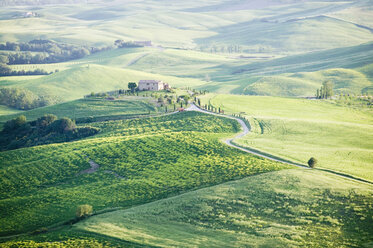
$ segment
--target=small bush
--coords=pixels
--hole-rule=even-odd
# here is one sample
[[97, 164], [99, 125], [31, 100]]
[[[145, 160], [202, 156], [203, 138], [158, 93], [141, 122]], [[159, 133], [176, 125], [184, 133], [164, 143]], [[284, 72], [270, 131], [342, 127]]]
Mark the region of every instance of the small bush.
[[312, 157], [308, 160], [308, 164], [310, 168], [314, 168], [316, 165], [318, 161], [313, 157]]
[[86, 204], [84, 205], [79, 205], [77, 208], [76, 213], [76, 217], [78, 218], [82, 218], [92, 215], [93, 209], [94, 208], [90, 205]]

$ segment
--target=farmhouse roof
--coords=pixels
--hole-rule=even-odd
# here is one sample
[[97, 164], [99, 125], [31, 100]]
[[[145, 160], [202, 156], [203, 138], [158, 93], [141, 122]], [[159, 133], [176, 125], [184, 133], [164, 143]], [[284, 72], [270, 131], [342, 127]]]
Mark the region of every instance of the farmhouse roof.
[[160, 80], [140, 80], [139, 83], [159, 83], [163, 81]]

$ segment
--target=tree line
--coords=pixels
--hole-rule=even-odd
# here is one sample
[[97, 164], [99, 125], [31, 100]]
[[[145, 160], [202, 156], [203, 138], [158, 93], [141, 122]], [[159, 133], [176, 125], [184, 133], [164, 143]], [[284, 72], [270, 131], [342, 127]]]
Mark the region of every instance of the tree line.
[[43, 40], [32, 40], [28, 42], [22, 42], [18, 43], [14, 42], [8, 42], [0, 44], [0, 51], [4, 51], [0, 55], [0, 76], [10, 76], [33, 75], [47, 75], [52, 73], [42, 69], [14, 71], [7, 65], [28, 64], [44, 64], [64, 62], [71, 60], [79, 59], [94, 53], [110, 50], [116, 48], [124, 48], [141, 47], [145, 46], [135, 42], [131, 42], [120, 40], [116, 40], [113, 45], [106, 46], [98, 48], [94, 47], [75, 45], [71, 44], [59, 43], [49, 40]]
[[129, 48], [144, 47], [144, 45], [131, 41], [117, 40], [114, 42], [114, 46], [116, 46], [118, 48]]
[[63, 118], [59, 119], [54, 115], [48, 114], [33, 121], [27, 122], [26, 116], [21, 115], [5, 123], [3, 129], [0, 133], [0, 150], [8, 150], [38, 145], [54, 143], [65, 142], [90, 136], [98, 133], [100, 129], [93, 127], [77, 127], [74, 121], [68, 118]]
[[79, 59], [91, 54], [106, 50], [111, 49], [111, 47], [103, 47], [101, 48], [84, 46], [71, 44], [59, 43], [49, 40], [30, 40], [32, 41], [19, 43], [13, 42], [7, 42], [0, 45], [0, 50], [14, 51], [6, 54], [8, 60], [4, 63], [9, 65], [18, 64], [32, 64], [51, 63], [55, 63], [62, 62], [75, 59]]
[[[16, 71], [11, 69], [8, 65], [0, 63], [0, 76], [15, 76], [34, 75], [48, 75], [52, 73], [53, 72], [47, 72], [46, 70], [37, 68], [38, 69], [26, 71], [24, 70]], [[0, 57], [2, 57], [2, 55], [0, 55]], [[0, 59], [1, 61], [1, 58]]]

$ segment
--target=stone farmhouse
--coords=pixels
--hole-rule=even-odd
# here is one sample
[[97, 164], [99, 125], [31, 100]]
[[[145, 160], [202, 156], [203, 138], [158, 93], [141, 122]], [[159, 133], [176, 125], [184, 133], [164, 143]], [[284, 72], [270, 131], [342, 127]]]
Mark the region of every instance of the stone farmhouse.
[[141, 91], [154, 91], [165, 90], [169, 89], [169, 85], [160, 80], [140, 80], [138, 84], [138, 89]]

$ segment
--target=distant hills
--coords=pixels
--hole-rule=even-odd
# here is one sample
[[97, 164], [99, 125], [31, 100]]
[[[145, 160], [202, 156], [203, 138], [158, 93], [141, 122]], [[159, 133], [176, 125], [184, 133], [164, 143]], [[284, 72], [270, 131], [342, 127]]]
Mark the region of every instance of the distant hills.
[[[0, 2], [0, 6], [18, 6], [37, 5], [41, 5], [60, 4], [68, 4], [85, 3], [88, 1], [86, 0], [3, 0], [1, 1]], [[89, 2], [93, 2], [95, 1], [91, 1]]]
[[[4, 7], [0, 9], [0, 42], [27, 42], [33, 39], [48, 39], [64, 43], [96, 47], [111, 47], [115, 40], [132, 41], [152, 41], [153, 47], [136, 50], [114, 50], [96, 54], [83, 61], [80, 67], [76, 64], [67, 68], [63, 65], [18, 65], [19, 70], [34, 70], [39, 67], [48, 71], [61, 70], [53, 75], [34, 78], [4, 79], [2, 86], [11, 86], [24, 87], [32, 91], [49, 95], [57, 93], [63, 100], [72, 100], [92, 91], [105, 91], [124, 86], [128, 80], [138, 80], [144, 77], [167, 79], [174, 86], [187, 86], [222, 93], [286, 96], [313, 96], [324, 80], [333, 80], [336, 93], [371, 93], [373, 88], [371, 68], [373, 63], [373, 12], [370, 7], [373, 1], [369, 0], [345, 1], [315, 1], [271, 0], [261, 1], [238, 0], [202, 1], [192, 0], [187, 2], [166, 0], [157, 2], [134, 0], [129, 1], [43, 0], [7, 0], [0, 3]], [[38, 5], [37, 9], [38, 17], [13, 19], [14, 13], [27, 13], [34, 10], [34, 5]], [[78, 9], [65, 4], [79, 4]]]

